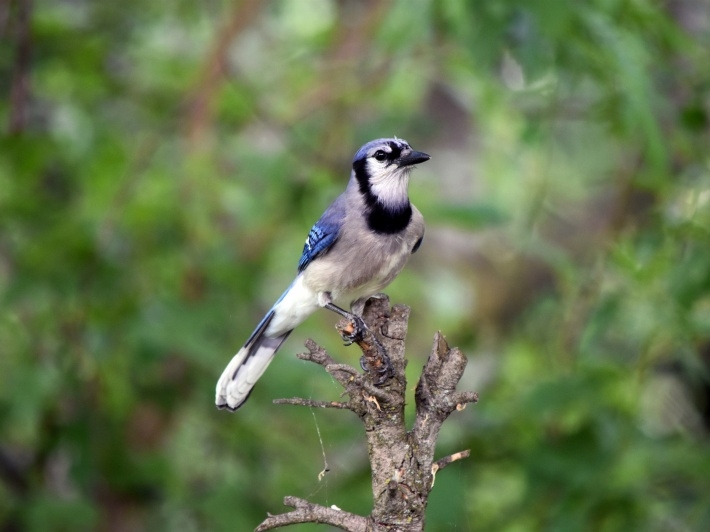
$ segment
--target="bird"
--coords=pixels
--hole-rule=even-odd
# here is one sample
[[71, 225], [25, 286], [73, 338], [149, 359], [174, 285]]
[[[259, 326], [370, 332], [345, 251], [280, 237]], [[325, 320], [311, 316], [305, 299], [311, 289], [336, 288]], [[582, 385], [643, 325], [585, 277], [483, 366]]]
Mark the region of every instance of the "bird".
[[[294, 329], [319, 308], [325, 308], [351, 320], [355, 329], [350, 337], [351, 342], [366, 326], [360, 317], [367, 300], [391, 283], [404, 267], [410, 256], [418, 250], [423, 240], [425, 228], [423, 216], [409, 200], [408, 189], [410, 174], [415, 166], [430, 159], [428, 154], [414, 150], [405, 140], [394, 137], [373, 140], [363, 145], [354, 155], [350, 178], [345, 190], [325, 211], [308, 233], [298, 265], [295, 279], [267, 313], [226, 367], [217, 383], [215, 404], [218, 408], [234, 411], [241, 407], [283, 343]], [[350, 312], [342, 308], [349, 306]]]

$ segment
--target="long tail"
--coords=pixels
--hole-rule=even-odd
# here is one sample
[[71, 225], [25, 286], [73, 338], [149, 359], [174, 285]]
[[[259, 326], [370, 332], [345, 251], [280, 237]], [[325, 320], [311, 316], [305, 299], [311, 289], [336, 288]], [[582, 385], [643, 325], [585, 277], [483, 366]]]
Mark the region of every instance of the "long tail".
[[216, 386], [216, 406], [221, 409], [237, 410], [248, 398], [254, 386], [272, 360], [276, 352], [289, 335], [291, 330], [274, 337], [265, 336], [265, 332], [274, 317], [275, 312], [273, 308], [264, 318], [241, 349], [232, 359], [223, 372]]

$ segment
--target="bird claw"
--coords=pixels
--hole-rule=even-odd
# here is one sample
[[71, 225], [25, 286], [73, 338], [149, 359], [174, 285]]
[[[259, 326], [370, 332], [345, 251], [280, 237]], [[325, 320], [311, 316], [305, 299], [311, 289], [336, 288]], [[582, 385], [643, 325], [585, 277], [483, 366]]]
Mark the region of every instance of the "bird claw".
[[368, 373], [372, 373], [378, 378], [374, 382], [375, 386], [379, 386], [383, 384], [394, 375], [394, 369], [388, 356], [383, 349], [381, 352], [383, 364], [374, 370], [368, 367], [367, 359], [364, 355], [360, 359], [360, 366], [363, 371]]
[[[377, 354], [375, 359], [364, 355], [360, 358], [360, 366], [363, 371], [372, 375], [375, 386], [379, 386], [383, 384], [394, 375], [394, 369], [384, 347], [380, 343], [373, 335], [372, 338], [375, 344]], [[368, 329], [361, 317], [353, 314], [349, 318], [352, 325], [352, 330], [348, 332], [347, 330], [340, 330], [341, 337], [344, 341], [344, 345], [348, 346], [363, 340]]]
[[354, 315], [351, 318], [351, 322], [353, 327], [351, 332], [341, 331], [341, 337], [343, 338], [345, 346], [348, 346], [363, 339], [365, 332], [367, 328], [364, 322], [361, 317]]
[[383, 384], [390, 378], [394, 377], [394, 368], [389, 358], [389, 356], [385, 355], [385, 362], [382, 367], [378, 372], [379, 378], [375, 384], [379, 386]]

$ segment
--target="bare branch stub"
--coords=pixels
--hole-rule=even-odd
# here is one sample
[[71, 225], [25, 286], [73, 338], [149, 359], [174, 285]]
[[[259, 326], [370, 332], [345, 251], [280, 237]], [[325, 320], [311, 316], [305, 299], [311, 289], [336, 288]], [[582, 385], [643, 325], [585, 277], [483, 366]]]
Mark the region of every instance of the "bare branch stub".
[[467, 362], [466, 358], [458, 348], [450, 348], [441, 333], [437, 332], [434, 339], [434, 344], [415, 391], [416, 410], [417, 414], [413, 431], [417, 440], [435, 444], [441, 424], [453, 411], [459, 409], [467, 403], [474, 403], [478, 401], [478, 394], [474, 392], [456, 392], [456, 387], [465, 369]]
[[[362, 316], [369, 329], [357, 344], [363, 353], [363, 366], [367, 371], [363, 374], [351, 366], [338, 363], [323, 349], [311, 340], [305, 343], [310, 352], [299, 354], [299, 358], [319, 364], [343, 386], [349, 397], [348, 402], [334, 402], [295, 398], [277, 400], [281, 403], [313, 407], [348, 409], [358, 414], [365, 427], [372, 473], [373, 511], [369, 517], [354, 516], [333, 508], [325, 508], [294, 498], [286, 498], [285, 504], [297, 509], [280, 515], [270, 517], [256, 530], [265, 530], [289, 524], [309, 522], [328, 523], [346, 530], [420, 532], [424, 526], [424, 515], [435, 472], [455, 461], [469, 456], [465, 451], [434, 461], [434, 449], [441, 425], [450, 414], [479, 399], [475, 392], [459, 392], [455, 390], [466, 366], [466, 357], [456, 348], [450, 348], [440, 333], [435, 334], [434, 344], [415, 390], [416, 419], [412, 430], [406, 431], [404, 419], [406, 380], [405, 340], [410, 309], [402, 304], [390, 308], [388, 298], [381, 295], [368, 301]], [[383, 379], [379, 368], [386, 359], [393, 370]], [[338, 524], [334, 519], [346, 516], [353, 516], [353, 520]], [[338, 323], [339, 330], [347, 330], [348, 321]]]
[[433, 464], [432, 469], [433, 472], [443, 469], [447, 466], [454, 462], [470, 456], [470, 450], [464, 450], [445, 457], [438, 460]]

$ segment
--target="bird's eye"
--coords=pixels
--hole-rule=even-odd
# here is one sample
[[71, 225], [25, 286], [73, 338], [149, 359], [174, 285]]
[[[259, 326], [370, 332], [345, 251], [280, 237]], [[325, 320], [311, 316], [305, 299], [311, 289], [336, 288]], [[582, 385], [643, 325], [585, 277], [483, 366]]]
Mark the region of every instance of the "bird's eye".
[[386, 154], [384, 151], [380, 150], [379, 150], [375, 152], [374, 156], [376, 160], [380, 161], [384, 161], [386, 158]]

